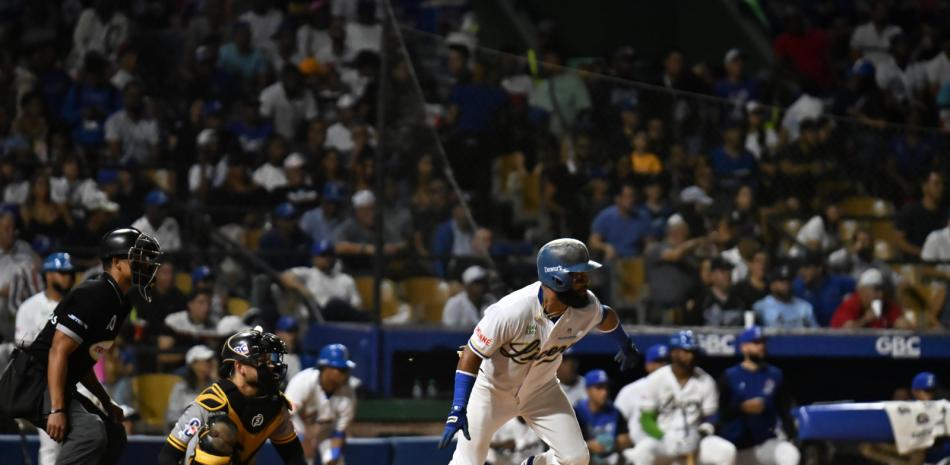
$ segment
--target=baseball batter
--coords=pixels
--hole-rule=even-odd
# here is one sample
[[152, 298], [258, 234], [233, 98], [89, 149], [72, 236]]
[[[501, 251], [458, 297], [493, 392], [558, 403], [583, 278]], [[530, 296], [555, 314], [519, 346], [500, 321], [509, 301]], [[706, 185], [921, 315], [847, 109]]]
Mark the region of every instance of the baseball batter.
[[617, 358], [624, 370], [632, 368], [638, 359], [638, 351], [623, 329], [615, 312], [601, 303], [588, 289], [589, 279], [587, 273], [602, 266], [590, 259], [588, 249], [582, 242], [572, 239], [559, 239], [548, 243], [538, 252], [537, 267], [540, 281], [513, 292], [486, 310], [463, 351], [456, 370], [454, 399], [439, 447], [446, 447], [457, 431], [462, 430], [451, 464], [458, 465], [484, 465], [493, 433], [514, 416], [521, 416], [551, 449], [525, 460], [526, 465], [587, 465], [589, 454], [572, 407], [557, 381], [555, 374], [563, 352], [593, 330], [604, 332], [621, 346]]
[[679, 331], [672, 337], [669, 345], [672, 364], [657, 370], [648, 376], [638, 404], [641, 412], [640, 423], [647, 436], [637, 443], [634, 449], [624, 453], [627, 460], [635, 465], [661, 465], [677, 463], [684, 464], [694, 459], [693, 463], [713, 465], [735, 465], [736, 449], [729, 441], [712, 435], [714, 430], [711, 421], [718, 408], [718, 397], [715, 380], [695, 365], [698, 348], [692, 331]]
[[342, 453], [345, 443], [347, 429], [354, 418], [357, 404], [356, 396], [349, 383], [350, 370], [357, 365], [349, 359], [348, 349], [342, 344], [331, 344], [322, 348], [319, 355], [316, 368], [305, 369], [291, 379], [285, 393], [293, 407], [292, 421], [299, 437], [303, 437], [303, 446], [308, 462], [313, 463], [315, 452], [319, 450], [320, 460], [314, 461], [326, 465], [343, 465], [344, 461]]

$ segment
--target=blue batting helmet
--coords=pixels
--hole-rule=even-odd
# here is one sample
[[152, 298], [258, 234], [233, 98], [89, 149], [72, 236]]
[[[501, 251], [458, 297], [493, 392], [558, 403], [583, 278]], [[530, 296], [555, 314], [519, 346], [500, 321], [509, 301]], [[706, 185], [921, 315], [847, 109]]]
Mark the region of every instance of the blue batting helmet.
[[327, 366], [340, 369], [351, 369], [356, 367], [356, 363], [350, 360], [348, 350], [345, 345], [336, 343], [328, 345], [322, 348], [319, 355], [317, 363], [318, 368]]
[[584, 243], [575, 239], [565, 239], [554, 240], [544, 245], [538, 253], [537, 262], [538, 277], [542, 284], [557, 292], [564, 292], [572, 289], [572, 281], [569, 273], [586, 272], [600, 268], [601, 264], [590, 259], [590, 255], [588, 249]]
[[60, 252], [61, 253], [54, 253], [48, 256], [44, 261], [41, 268], [41, 273], [50, 272], [70, 272], [75, 271], [69, 254]]
[[680, 349], [690, 351], [698, 351], [700, 347], [697, 343], [694, 335], [691, 330], [683, 330], [676, 333], [670, 338], [669, 349]]

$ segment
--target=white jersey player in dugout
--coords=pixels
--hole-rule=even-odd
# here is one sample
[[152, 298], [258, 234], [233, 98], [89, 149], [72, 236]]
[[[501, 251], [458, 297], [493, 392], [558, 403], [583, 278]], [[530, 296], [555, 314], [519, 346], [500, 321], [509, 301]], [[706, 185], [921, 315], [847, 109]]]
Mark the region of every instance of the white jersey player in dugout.
[[[292, 422], [299, 437], [303, 439], [302, 444], [308, 463], [344, 465], [344, 460], [342, 453], [345, 443], [347, 429], [354, 418], [357, 404], [356, 396], [350, 385], [350, 370], [356, 367], [355, 363], [349, 359], [348, 349], [342, 344], [331, 344], [322, 348], [319, 354], [316, 368], [305, 369], [291, 379], [284, 394], [293, 403]], [[313, 460], [318, 455], [319, 459]]]
[[626, 460], [636, 465], [655, 465], [696, 463], [706, 465], [734, 465], [736, 460], [736, 449], [729, 441], [713, 435], [714, 429], [710, 421], [718, 409], [718, 395], [715, 380], [695, 364], [699, 349], [692, 331], [685, 330], [674, 334], [670, 341], [670, 365], [658, 369], [646, 377], [637, 403], [640, 411], [640, 421], [645, 436], [624, 453]]
[[576, 239], [557, 239], [546, 244], [538, 253], [537, 264], [539, 281], [513, 292], [488, 308], [462, 352], [455, 375], [455, 394], [440, 446], [445, 448], [457, 431], [461, 431], [451, 465], [483, 465], [494, 433], [511, 418], [521, 416], [550, 448], [547, 452], [527, 458], [525, 465], [588, 465], [589, 454], [572, 407], [558, 383], [555, 375], [562, 353], [595, 328], [617, 342], [621, 349], [617, 356], [623, 371], [632, 368], [638, 360], [638, 351], [623, 329], [616, 313], [602, 304], [588, 288], [589, 280], [587, 273], [600, 267], [599, 263], [590, 260], [588, 248]]

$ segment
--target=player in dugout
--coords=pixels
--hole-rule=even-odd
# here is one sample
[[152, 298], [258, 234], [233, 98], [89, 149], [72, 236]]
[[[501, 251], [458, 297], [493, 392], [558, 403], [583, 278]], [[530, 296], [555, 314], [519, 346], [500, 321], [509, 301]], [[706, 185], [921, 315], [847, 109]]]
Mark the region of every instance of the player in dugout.
[[[720, 434], [734, 444], [738, 450], [737, 465], [798, 465], [800, 458], [799, 450], [787, 438], [796, 438], [795, 425], [790, 413], [791, 403], [785, 389], [783, 372], [778, 368], [766, 362], [765, 335], [760, 327], [754, 326], [743, 331], [736, 340], [743, 358], [742, 362], [726, 370], [719, 380], [720, 408]], [[776, 430], [780, 419], [783, 431]]]

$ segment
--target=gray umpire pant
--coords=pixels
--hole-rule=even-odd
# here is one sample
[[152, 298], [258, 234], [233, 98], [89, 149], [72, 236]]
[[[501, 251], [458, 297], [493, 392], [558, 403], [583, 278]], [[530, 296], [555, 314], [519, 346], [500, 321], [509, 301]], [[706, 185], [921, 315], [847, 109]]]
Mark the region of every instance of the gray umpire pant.
[[[123, 426], [106, 417], [90, 400], [74, 391], [66, 394], [71, 397], [67, 411], [67, 433], [56, 460], [56, 465], [115, 465], [128, 440]], [[48, 388], [44, 396], [44, 412], [49, 412], [51, 408]], [[34, 425], [45, 430], [47, 416], [43, 415]]]

